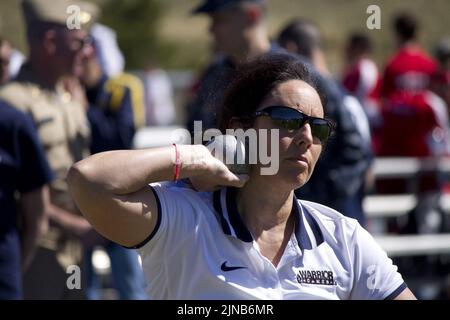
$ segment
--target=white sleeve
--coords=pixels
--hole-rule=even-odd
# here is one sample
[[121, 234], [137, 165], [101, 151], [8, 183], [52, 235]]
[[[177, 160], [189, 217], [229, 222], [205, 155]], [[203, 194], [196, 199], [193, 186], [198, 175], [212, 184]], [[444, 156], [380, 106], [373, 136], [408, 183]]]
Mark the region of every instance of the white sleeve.
[[398, 269], [380, 246], [378, 245], [370, 234], [358, 224], [353, 236], [354, 282], [350, 297], [351, 299], [362, 300], [375, 300], [394, 299], [407, 287], [401, 275], [397, 270]]
[[174, 188], [162, 186], [159, 184], [152, 184], [151, 187], [157, 201], [158, 209], [158, 219], [154, 230], [144, 242], [137, 246], [143, 259], [149, 255], [154, 262], [162, 261], [170, 256], [171, 252], [176, 252], [177, 246], [182, 245], [185, 238], [194, 232], [198, 218], [194, 206], [194, 202], [198, 200], [193, 190], [182, 188]]
[[357, 91], [357, 96], [363, 99], [365, 99], [376, 87], [379, 75], [378, 73], [378, 69], [375, 63], [370, 60], [362, 59], [359, 68], [360, 79], [359, 84]]

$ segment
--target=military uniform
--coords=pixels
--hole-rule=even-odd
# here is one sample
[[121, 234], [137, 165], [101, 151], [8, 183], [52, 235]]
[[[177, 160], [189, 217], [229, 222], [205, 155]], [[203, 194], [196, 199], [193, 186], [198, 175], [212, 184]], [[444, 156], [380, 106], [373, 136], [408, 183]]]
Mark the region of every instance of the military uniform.
[[[23, 66], [15, 80], [1, 88], [0, 97], [14, 107], [30, 115], [34, 122], [51, 168], [56, 178], [50, 185], [51, 203], [75, 215], [80, 215], [69, 193], [66, 179], [67, 173], [71, 165], [89, 155], [90, 133], [90, 128], [83, 105], [73, 99], [69, 93], [60, 85], [50, 88], [39, 82], [37, 77], [33, 73], [31, 67], [28, 63]], [[77, 265], [81, 267], [82, 251], [82, 243], [68, 231], [55, 224], [51, 224], [48, 233], [39, 240], [39, 246], [36, 256], [24, 278], [24, 294], [26, 299], [48, 299], [83, 298], [82, 291], [68, 289], [66, 283], [68, 276], [66, 272], [68, 266]], [[35, 22], [47, 22], [64, 25], [68, 15], [66, 11], [69, 5], [75, 4], [80, 5], [83, 14], [81, 23], [85, 29], [90, 20], [90, 13], [84, 12], [82, 8], [88, 8], [90, 4], [72, 1], [24, 0], [23, 5], [24, 15], [29, 28]]]
[[74, 212], [76, 208], [68, 193], [66, 178], [67, 172], [71, 165], [89, 155], [89, 144], [90, 130], [83, 106], [72, 100], [70, 94], [62, 89], [52, 90], [43, 88], [33, 77], [28, 65], [24, 65], [15, 81], [7, 85], [0, 90], [0, 97], [15, 107], [29, 114], [35, 122], [40, 138], [45, 150], [51, 167], [57, 178], [51, 187], [51, 194], [55, 204], [66, 210]]
[[[50, 191], [52, 203], [65, 210], [75, 214], [80, 214], [69, 194], [66, 178], [68, 170], [72, 164], [89, 155], [90, 130], [83, 106], [71, 100], [70, 94], [61, 89], [57, 90], [44, 89], [39, 83], [34, 80], [28, 66], [26, 64], [20, 72], [17, 80], [7, 85], [0, 90], [0, 97], [16, 108], [29, 114], [33, 119], [50, 165], [55, 175], [55, 179], [50, 185]], [[58, 262], [64, 270], [70, 265], [80, 264], [82, 255], [81, 246], [78, 241], [56, 226], [51, 225], [49, 232], [40, 240], [39, 245], [48, 250], [56, 252]]]

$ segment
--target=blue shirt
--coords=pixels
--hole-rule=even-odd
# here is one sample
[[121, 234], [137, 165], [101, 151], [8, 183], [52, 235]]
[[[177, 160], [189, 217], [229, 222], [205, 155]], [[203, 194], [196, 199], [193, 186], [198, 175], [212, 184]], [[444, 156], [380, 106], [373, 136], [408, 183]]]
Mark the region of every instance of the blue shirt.
[[91, 88], [86, 91], [88, 101], [90, 105], [87, 115], [91, 126], [91, 133], [92, 137], [91, 152], [93, 154], [106, 151], [124, 149], [131, 149], [135, 130], [132, 105], [132, 101], [130, 91], [127, 87], [119, 84], [115, 84], [104, 75], [97, 85]]
[[0, 217], [1, 221], [0, 226], [0, 299], [16, 299], [21, 297], [21, 252], [19, 232], [17, 224], [17, 217], [15, 192], [26, 193], [41, 187], [52, 180], [53, 176], [42, 147], [38, 139], [36, 131], [30, 118], [25, 114], [15, 109], [4, 102], [0, 102]]

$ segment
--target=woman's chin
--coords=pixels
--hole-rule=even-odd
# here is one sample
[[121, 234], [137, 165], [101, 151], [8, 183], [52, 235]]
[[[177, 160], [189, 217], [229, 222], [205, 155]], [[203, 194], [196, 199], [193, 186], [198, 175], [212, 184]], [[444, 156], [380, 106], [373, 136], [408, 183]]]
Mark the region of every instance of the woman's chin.
[[290, 172], [292, 173], [287, 173], [284, 175], [282, 180], [292, 186], [292, 189], [297, 189], [303, 186], [308, 182], [309, 178], [308, 174], [305, 172], [300, 173], [296, 172], [297, 173]]
[[294, 188], [295, 190], [300, 188], [304, 186], [307, 182], [308, 181], [302, 180], [301, 181], [297, 181], [297, 183]]
[[298, 167], [296, 170], [292, 170], [292, 168], [288, 168], [291, 170], [284, 170], [280, 169], [275, 175], [269, 175], [263, 176], [259, 175], [259, 179], [263, 178], [264, 182], [272, 185], [276, 185], [288, 187], [294, 190], [299, 188], [303, 186], [307, 183], [309, 179], [309, 173], [305, 170], [298, 170]]

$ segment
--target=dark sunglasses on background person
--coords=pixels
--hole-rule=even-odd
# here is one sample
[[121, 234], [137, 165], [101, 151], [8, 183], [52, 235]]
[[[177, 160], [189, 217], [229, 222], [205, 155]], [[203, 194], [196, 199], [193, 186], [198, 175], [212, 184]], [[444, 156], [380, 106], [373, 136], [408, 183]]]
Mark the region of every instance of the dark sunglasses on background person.
[[334, 123], [331, 121], [326, 119], [309, 116], [295, 109], [284, 106], [270, 106], [258, 111], [253, 114], [254, 117], [267, 116], [271, 118], [275, 125], [292, 132], [301, 128], [307, 123], [310, 124], [312, 136], [320, 140], [321, 144], [325, 145], [332, 134], [334, 130]]
[[78, 51], [88, 46], [92, 46], [94, 45], [94, 41], [93, 37], [89, 36], [84, 36], [86, 37], [77, 38], [73, 39], [70, 45], [71, 50], [76, 51]]

